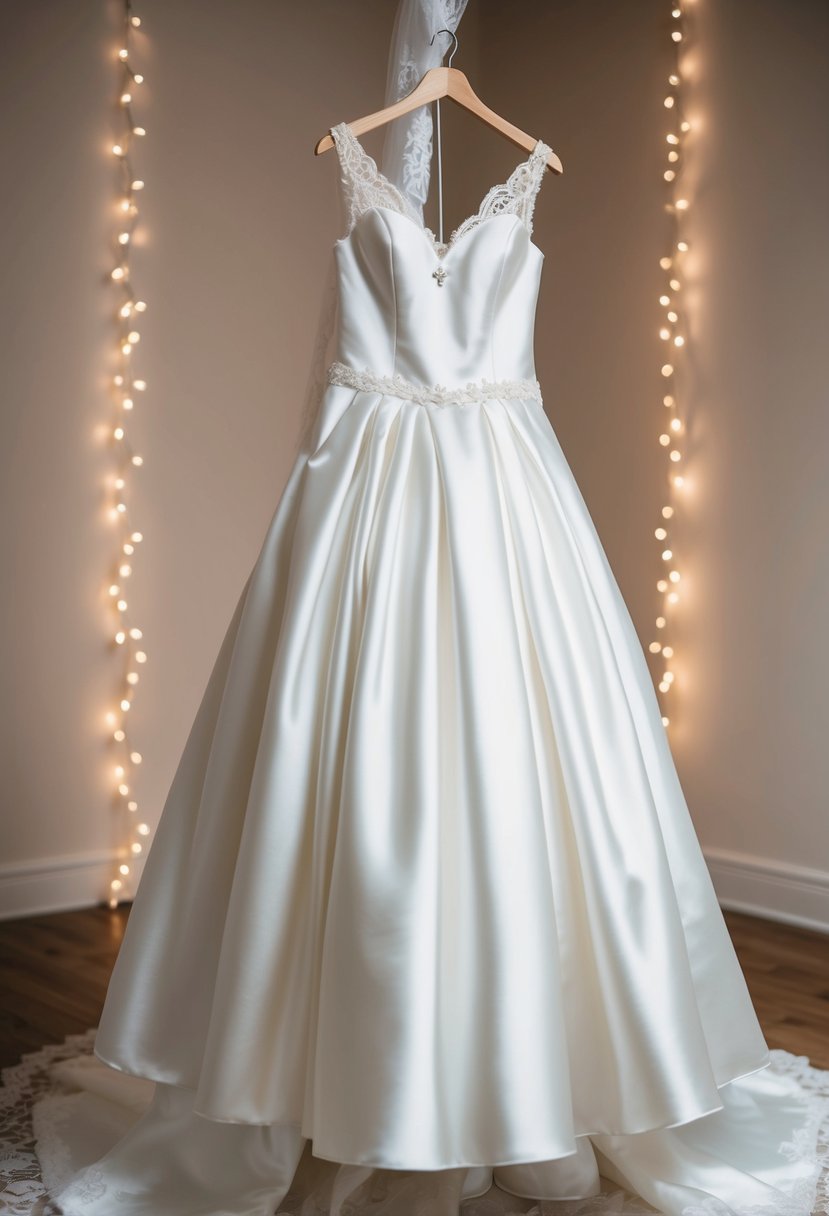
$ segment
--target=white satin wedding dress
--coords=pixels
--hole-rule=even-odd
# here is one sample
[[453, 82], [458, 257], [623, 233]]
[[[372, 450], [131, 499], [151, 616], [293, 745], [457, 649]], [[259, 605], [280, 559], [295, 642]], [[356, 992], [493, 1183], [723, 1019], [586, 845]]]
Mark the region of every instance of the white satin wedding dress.
[[533, 209], [549, 148], [542, 141], [477, 211], [440, 245], [344, 123], [333, 128], [350, 225], [336, 247], [340, 311], [336, 359], [308, 451], [296, 461], [207, 683], [131, 911], [95, 1041], [96, 1085], [125, 1112], [105, 1152], [101, 1116], [77, 1108], [60, 1136], [40, 1103], [44, 1171], [97, 1119], [97, 1159], [65, 1177], [54, 1195], [66, 1216], [268, 1216], [276, 1212], [807, 1214], [815, 1198], [821, 1161], [815, 1148], [825, 1106], [765, 1044], [679, 785], [644, 655], [591, 519], [540, 400], [532, 350], [542, 253], [531, 240]]

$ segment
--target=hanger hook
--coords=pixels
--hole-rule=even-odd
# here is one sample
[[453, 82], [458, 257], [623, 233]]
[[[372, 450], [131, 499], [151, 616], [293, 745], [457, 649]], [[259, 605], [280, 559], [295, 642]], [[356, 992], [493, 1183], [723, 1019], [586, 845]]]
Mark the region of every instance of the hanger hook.
[[439, 33], [448, 33], [454, 42], [454, 44], [448, 60], [447, 66], [451, 68], [452, 59], [458, 48], [458, 39], [456, 34], [451, 30], [445, 28], [437, 31], [430, 40], [430, 45], [433, 45], [435, 38]]

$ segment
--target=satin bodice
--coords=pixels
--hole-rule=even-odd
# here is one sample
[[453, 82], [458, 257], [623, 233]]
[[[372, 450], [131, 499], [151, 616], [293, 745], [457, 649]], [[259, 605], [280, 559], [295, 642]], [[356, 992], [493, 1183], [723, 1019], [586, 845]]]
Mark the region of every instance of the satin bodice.
[[350, 222], [348, 233], [335, 244], [339, 294], [339, 321], [335, 359], [356, 369], [368, 368], [382, 376], [397, 375], [418, 384], [462, 385], [471, 381], [534, 379], [533, 329], [543, 255], [531, 239], [531, 218], [536, 193], [549, 149], [541, 140], [505, 183], [492, 187], [476, 213], [463, 222], [446, 243], [439, 242], [362, 148], [345, 123], [331, 129], [341, 162], [343, 191]]
[[[415, 383], [453, 385], [481, 379], [534, 378], [533, 327], [543, 254], [531, 241], [524, 225], [514, 213], [496, 214], [466, 232], [439, 258], [426, 231], [405, 215], [377, 207], [365, 212], [347, 237], [336, 244], [340, 315], [337, 359], [358, 368], [369, 367], [383, 375], [399, 374]], [[436, 271], [445, 275], [442, 285], [433, 276]]]

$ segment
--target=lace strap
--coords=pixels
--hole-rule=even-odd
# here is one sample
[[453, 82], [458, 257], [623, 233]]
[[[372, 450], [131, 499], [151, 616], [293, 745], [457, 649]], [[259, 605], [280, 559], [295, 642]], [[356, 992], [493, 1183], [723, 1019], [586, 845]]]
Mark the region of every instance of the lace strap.
[[528, 158], [516, 167], [505, 182], [493, 186], [484, 199], [477, 214], [466, 223], [478, 222], [485, 217], [506, 212], [513, 212], [517, 214], [532, 236], [534, 210], [539, 188], [545, 173], [547, 158], [552, 149], [539, 139]]
[[413, 212], [405, 197], [379, 170], [376, 162], [364, 149], [346, 122], [342, 122], [330, 128], [338, 156], [340, 167], [340, 180], [346, 215], [347, 232], [350, 232], [362, 212], [373, 206], [383, 206], [399, 211], [420, 223], [419, 217]]

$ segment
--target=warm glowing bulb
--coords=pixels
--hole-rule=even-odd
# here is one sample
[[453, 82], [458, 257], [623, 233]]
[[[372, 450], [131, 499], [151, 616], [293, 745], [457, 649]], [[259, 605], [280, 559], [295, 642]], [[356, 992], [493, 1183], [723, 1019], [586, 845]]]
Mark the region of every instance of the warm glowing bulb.
[[677, 244], [677, 249], [683, 252], [687, 251], [689, 247], [687, 242], [683, 241], [679, 241]]
[[124, 380], [123, 376], [117, 373], [113, 378], [113, 382], [117, 387], [123, 384]]
[[675, 418], [671, 420], [670, 425], [671, 429], [677, 432], [681, 430], [682, 424], [679, 418]]
[[673, 555], [672, 550], [666, 548], [662, 553], [662, 558], [667, 561], [671, 559]]
[[661, 720], [663, 725], [667, 727], [669, 725], [670, 719], [666, 716], [663, 715]]
[[136, 311], [141, 312], [145, 311], [147, 307], [146, 302], [142, 300], [135, 301], [134, 307]]
[[133, 190], [140, 190], [144, 188], [144, 181], [140, 179], [132, 180], [131, 186]]
[[143, 636], [141, 631], [138, 627], [134, 627], [129, 630], [130, 636], [135, 639], [139, 639]]
[[686, 132], [691, 128], [691, 124], [687, 119], [681, 123], [681, 131]]
[[670, 436], [666, 433], [659, 435], [659, 441], [661, 445], [665, 446], [670, 443]]
[[672, 40], [677, 43], [681, 41], [682, 35], [680, 31], [673, 31], [671, 35]]
[[141, 18], [138, 16], [131, 16], [131, 24], [135, 27], [139, 27], [141, 24]]
[[119, 567], [119, 572], [122, 576], [127, 577], [132, 573], [131, 568], [128, 564], [124, 564]]
[[680, 77], [676, 74], [671, 74], [669, 77], [669, 83], [677, 87], [680, 83]]
[[675, 205], [678, 210], [684, 210], [688, 208], [689, 204], [688, 199], [681, 198], [676, 201]]
[[670, 330], [663, 327], [659, 332], [660, 338], [664, 340], [670, 338]]
[[678, 602], [679, 598], [678, 594], [675, 592], [671, 592], [667, 598], [669, 602], [674, 603]]
[[121, 232], [118, 237], [118, 241], [121, 245], [125, 245], [129, 243], [130, 237], [129, 232]]
[[673, 372], [673, 368], [671, 364], [666, 364], [661, 367], [661, 372], [664, 377], [670, 376]]
[[122, 60], [126, 60], [128, 57], [128, 52], [127, 48], [121, 48], [118, 52], [118, 57]]
[[661, 579], [657, 581], [657, 588], [660, 592], [664, 592], [668, 589], [668, 585], [667, 580]]
[[129, 700], [125, 698], [120, 703], [121, 709], [127, 712], [130, 708], [130, 704], [131, 704]]
[[678, 314], [672, 310], [668, 312], [667, 317], [671, 322], [676, 322], [678, 319]]
[[146, 662], [147, 656], [145, 652], [141, 651], [137, 651], [135, 655], [136, 662], [142, 663]]
[[126, 677], [126, 681], [131, 685], [135, 685], [138, 681], [139, 677], [138, 673], [134, 672], [129, 672]]
[[672, 108], [675, 104], [673, 96], [669, 96], [664, 99], [664, 104], [666, 108]]
[[137, 344], [140, 340], [140, 332], [133, 330], [128, 333], [128, 339], [130, 343]]
[[123, 427], [116, 427], [113, 431], [113, 437], [119, 440], [123, 438], [125, 433]]
[[122, 546], [124, 554], [132, 554], [134, 551], [134, 547], [127, 542]]
[[118, 788], [120, 793], [125, 796], [129, 793], [129, 787], [125, 783], [121, 783]]
[[129, 354], [132, 349], [131, 343], [124, 341], [121, 345], [122, 352], [125, 354]]
[[115, 766], [114, 773], [115, 771], [115, 775], [119, 780], [124, 774], [124, 770], [123, 766]]
[[143, 846], [138, 842], [133, 842], [131, 845], [131, 850], [134, 855], [139, 855], [143, 850]]
[[649, 648], [651, 653], [658, 653], [661, 649], [661, 644], [657, 641], [650, 643]]
[[659, 302], [664, 306], [670, 305], [670, 297], [666, 295], [661, 295], [659, 298]]
[[126, 105], [130, 104], [132, 98], [130, 92], [126, 92], [121, 95], [120, 100], [121, 104]]
[[674, 653], [673, 647], [667, 645], [662, 648], [662, 652], [665, 657], [668, 658], [672, 657]]
[[680, 581], [681, 576], [678, 571], [674, 570], [669, 573], [669, 578], [672, 582], [676, 583]]
[[116, 879], [111, 882], [111, 889], [116, 890], [120, 890], [123, 884], [120, 880]]
[[117, 281], [123, 279], [125, 274], [125, 269], [122, 267], [116, 267], [111, 273], [111, 278]]
[[131, 761], [135, 764], [140, 764], [142, 760], [142, 755], [138, 752], [133, 751], [130, 755]]
[[138, 833], [145, 836], [149, 834], [150, 828], [148, 824], [142, 822], [137, 825], [137, 829]]
[[675, 145], [679, 143], [678, 136], [670, 132], [666, 137], [666, 141], [670, 144]]
[[126, 600], [119, 600], [116, 605], [121, 612], [125, 611], [128, 606]]
[[670, 285], [673, 290], [679, 290], [681, 286], [680, 280], [675, 279], [670, 279]]
[[669, 163], [674, 163], [678, 161], [679, 157], [679, 153], [675, 150], [671, 150], [668, 155]]
[[146, 388], [146, 382], [143, 380], [134, 380], [134, 387], [139, 391], [144, 391]]
[[125, 318], [129, 316], [131, 311], [131, 304], [124, 304], [119, 311], [120, 312], [120, 316]]
[[669, 453], [670, 459], [675, 462], [679, 461], [681, 458], [681, 454], [678, 450], [674, 449]]
[[112, 145], [112, 153], [119, 157], [124, 155], [124, 149], [122, 145], [116, 143]]
[[130, 872], [129, 866], [125, 864], [121, 864], [119, 867], [119, 872], [124, 875], [128, 875]]
[[670, 268], [673, 260], [669, 257], [666, 256], [661, 258], [659, 263], [661, 268], [666, 269]]
[[133, 407], [133, 399], [130, 397], [125, 397], [122, 402], [122, 405], [125, 410], [131, 410]]
[[657, 539], [664, 540], [667, 536], [667, 530], [661, 527], [655, 529], [655, 536]]
[[674, 404], [674, 400], [673, 396], [669, 395], [665, 395], [663, 398], [663, 403], [666, 407], [670, 407]]
[[674, 478], [674, 484], [678, 487], [684, 486], [684, 477], [680, 475]]
[[135, 83], [139, 84], [143, 83], [145, 77], [141, 74], [134, 74], [133, 78]]
[[666, 619], [663, 615], [656, 618], [656, 624], [657, 628], [664, 628], [666, 624]]
[[134, 466], [141, 466], [143, 463], [143, 459], [140, 455], [136, 454], [132, 456], [131, 461]]
[[680, 347], [684, 345], [685, 341], [684, 337], [681, 335], [676, 335], [673, 340], [675, 346]]
[[123, 212], [129, 212], [132, 205], [129, 199], [125, 199], [121, 201], [120, 207]]
[[121, 729], [119, 729], [114, 732], [113, 737], [118, 742], [125, 740], [125, 732]]
[[145, 129], [141, 126], [137, 126], [133, 128], [133, 134], [140, 137], [144, 136], [146, 133]]
[[660, 691], [665, 692], [669, 690], [669, 685], [665, 681], [661, 681], [658, 687], [659, 687]]
[[115, 640], [119, 645], [124, 643], [126, 639], [126, 635], [124, 631], [118, 631], [115, 635]]
[[136, 801], [132, 800], [127, 803], [127, 808], [130, 812], [134, 812], [138, 810], [138, 805]]
[[665, 181], [670, 182], [674, 180], [676, 176], [675, 170], [668, 169], [663, 173], [663, 177]]
[[[143, 538], [143, 534], [139, 532], [133, 532], [131, 535], [131, 539], [136, 543], [140, 542]], [[132, 636], [141, 636], [140, 634]]]

